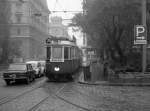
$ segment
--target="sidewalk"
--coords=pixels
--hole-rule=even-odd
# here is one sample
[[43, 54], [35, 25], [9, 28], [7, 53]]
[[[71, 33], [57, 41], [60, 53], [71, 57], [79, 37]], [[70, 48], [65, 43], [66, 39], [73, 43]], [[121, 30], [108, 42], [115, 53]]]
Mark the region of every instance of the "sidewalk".
[[84, 75], [82, 71], [79, 77], [78, 82], [78, 83], [82, 84], [95, 85], [108, 85], [108, 81], [85, 81], [84, 79]]
[[[119, 80], [116, 79], [115, 81], [108, 81], [110, 80], [106, 81], [101, 80], [97, 81], [85, 81], [84, 79], [84, 75], [82, 71], [79, 77], [78, 82], [78, 83], [82, 84], [93, 85], [100, 85], [115, 86], [150, 86], [150, 82], [150, 78], [145, 78], [148, 79], [149, 79], [149, 83], [148, 81], [142, 82], [145, 80], [134, 82], [135, 81], [131, 82], [124, 82], [124, 80], [117, 79]], [[139, 79], [143, 79], [144, 78], [140, 78], [138, 75]]]

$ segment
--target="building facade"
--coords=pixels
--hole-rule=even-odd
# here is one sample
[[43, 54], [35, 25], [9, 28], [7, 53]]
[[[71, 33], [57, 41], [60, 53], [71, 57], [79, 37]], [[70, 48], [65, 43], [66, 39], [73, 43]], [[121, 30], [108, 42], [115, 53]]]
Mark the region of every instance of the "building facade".
[[[46, 55], [44, 46], [45, 40], [49, 35], [49, 16], [50, 12], [49, 12], [46, 0], [9, 0], [11, 8], [10, 25], [10, 37], [12, 42], [12, 46], [15, 45], [20, 48], [19, 49], [20, 53], [19, 58], [22, 58], [23, 60], [38, 59], [44, 59], [45, 55]], [[11, 55], [13, 56], [9, 58], [13, 58], [17, 56], [15, 55]]]

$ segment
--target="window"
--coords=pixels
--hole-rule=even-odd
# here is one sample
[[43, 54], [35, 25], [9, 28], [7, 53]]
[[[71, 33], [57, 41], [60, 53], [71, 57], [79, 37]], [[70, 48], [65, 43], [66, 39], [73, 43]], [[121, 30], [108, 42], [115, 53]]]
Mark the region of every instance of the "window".
[[21, 8], [22, 4], [21, 2], [16, 2], [16, 6], [17, 8]]
[[10, 64], [8, 70], [26, 70], [26, 65], [15, 64], [11, 64], [11, 66]]
[[16, 21], [17, 23], [21, 23], [22, 14], [16, 14]]
[[57, 59], [62, 59], [63, 58], [62, 53], [62, 47], [60, 46], [53, 46], [52, 49], [52, 58]]
[[38, 62], [37, 67], [41, 67], [41, 64], [39, 63]]
[[30, 70], [34, 70], [32, 68], [32, 65], [28, 65], [30, 66]]
[[51, 47], [47, 47], [47, 59], [50, 59], [51, 57]]
[[30, 66], [31, 65], [27, 64], [27, 70], [30, 71]]
[[71, 50], [71, 57], [73, 60], [75, 56], [74, 55], [74, 47], [72, 47]]
[[21, 33], [21, 29], [19, 27], [17, 30], [17, 35], [20, 35]]
[[69, 59], [69, 47], [64, 47], [64, 59]]
[[77, 58], [77, 53], [78, 55], [77, 49], [75, 46], [75, 58]]

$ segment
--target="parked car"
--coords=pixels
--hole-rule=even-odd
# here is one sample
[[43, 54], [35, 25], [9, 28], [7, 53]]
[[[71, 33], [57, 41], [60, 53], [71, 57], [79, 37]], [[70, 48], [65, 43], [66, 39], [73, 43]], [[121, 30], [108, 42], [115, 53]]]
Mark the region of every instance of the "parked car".
[[41, 77], [42, 75], [41, 67], [41, 63], [38, 61], [29, 61], [25, 62], [31, 64], [33, 68], [35, 71], [35, 76], [37, 77]]
[[11, 81], [15, 81], [15, 82], [19, 80], [25, 80], [25, 81], [28, 85], [30, 82], [35, 80], [35, 71], [33, 69], [31, 64], [25, 63], [13, 63], [15, 64], [10, 64], [7, 70], [7, 72], [6, 70], [3, 74], [3, 78], [5, 81], [7, 85], [9, 85]]

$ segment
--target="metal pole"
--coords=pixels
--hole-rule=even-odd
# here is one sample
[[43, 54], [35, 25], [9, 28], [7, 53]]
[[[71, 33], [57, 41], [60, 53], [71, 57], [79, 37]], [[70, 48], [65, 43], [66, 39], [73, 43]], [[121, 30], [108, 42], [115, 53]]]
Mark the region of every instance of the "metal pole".
[[[86, 33], [83, 33], [83, 45], [86, 46], [87, 46], [87, 44]], [[86, 13], [85, 14], [86, 11], [83, 6], [83, 17]], [[87, 1], [85, 0], [83, 0], [83, 3], [87, 3]]]
[[[143, 46], [142, 55], [143, 53], [142, 60], [142, 72], [144, 73], [146, 69], [147, 63], [147, 46], [145, 43]], [[146, 0], [142, 0], [142, 25], [146, 26], [146, 7], [147, 1]]]

